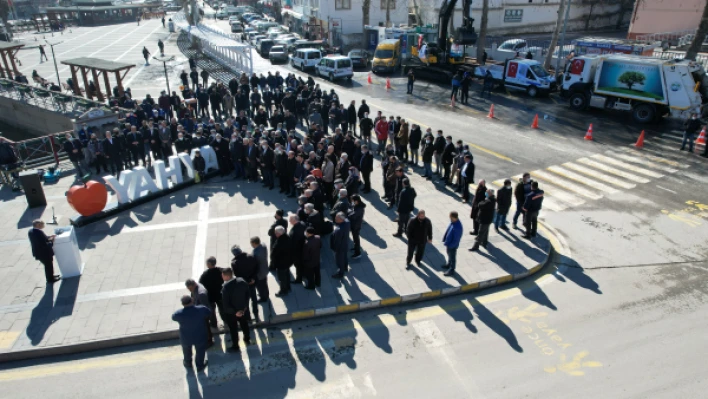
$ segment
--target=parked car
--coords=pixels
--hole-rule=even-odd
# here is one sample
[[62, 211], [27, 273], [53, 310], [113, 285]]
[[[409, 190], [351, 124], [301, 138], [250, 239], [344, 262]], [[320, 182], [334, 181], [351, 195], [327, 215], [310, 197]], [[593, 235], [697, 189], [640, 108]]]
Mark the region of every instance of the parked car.
[[271, 64], [274, 64], [278, 62], [288, 62], [288, 53], [287, 46], [283, 45], [275, 45], [269, 49], [271, 50], [268, 55]]
[[255, 47], [257, 47], [259, 43], [259, 40], [267, 37], [264, 35], [258, 34], [256, 31], [256, 33], [250, 40], [250, 44]]
[[351, 81], [353, 74], [352, 60], [348, 57], [340, 55], [331, 55], [321, 59], [316, 67], [317, 75], [328, 78], [331, 82], [339, 78], [346, 78]]
[[309, 48], [305, 48], [296, 50], [290, 58], [291, 65], [299, 68], [304, 71], [309, 68], [314, 68], [318, 65], [321, 58], [322, 58], [321, 51], [317, 49]]
[[353, 67], [367, 67], [369, 63], [369, 55], [366, 50], [358, 49], [354, 49], [349, 52], [347, 56], [351, 59]]
[[257, 50], [262, 57], [267, 58], [268, 58], [270, 50], [274, 44], [273, 40], [265, 38], [261, 40], [260, 40], [258, 45]]
[[234, 33], [240, 33], [244, 32], [244, 30], [240, 23], [235, 23], [231, 24], [231, 32]]

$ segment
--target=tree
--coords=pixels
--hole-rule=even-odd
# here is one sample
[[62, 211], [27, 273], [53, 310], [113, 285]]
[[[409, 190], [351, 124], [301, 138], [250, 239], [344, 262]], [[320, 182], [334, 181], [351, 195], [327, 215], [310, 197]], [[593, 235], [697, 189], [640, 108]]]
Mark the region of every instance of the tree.
[[418, 4], [417, 0], [413, 0], [413, 5], [414, 13], [416, 20], [416, 25], [419, 26], [423, 26], [422, 17], [421, 18], [420, 8], [418, 5]]
[[[559, 36], [562, 26], [563, 22], [563, 18], [565, 10], [566, 0], [561, 0], [559, 5], [557, 21], [552, 38], [544, 64], [544, 69], [549, 69], [551, 65], [554, 52], [558, 42]], [[559, 58], [561, 55], [561, 50], [558, 53]]]
[[694, 60], [695, 62], [698, 52], [699, 52], [708, 32], [708, 0], [706, 0], [706, 4], [704, 8], [702, 16], [701, 21], [691, 44], [688, 49], [686, 53], [685, 59]]
[[362, 14], [363, 12], [362, 20], [363, 24], [362, 28], [362, 32], [364, 32], [363, 43], [363, 48], [366, 49], [368, 48], [368, 39], [364, 27], [370, 24], [370, 18], [371, 0], [362, 0]]
[[480, 29], [477, 40], [477, 52], [476, 57], [479, 63], [483, 59], [483, 55], [485, 50], [485, 44], [487, 31], [488, 19], [489, 0], [483, 0], [482, 8], [482, 12], [480, 25]]
[[390, 27], [390, 4], [391, 0], [386, 0], [386, 12], [385, 16], [386, 18], [385, 25], [386, 27]]
[[644, 84], [646, 77], [645, 75], [639, 72], [631, 71], [625, 71], [618, 79], [619, 82], [627, 85], [629, 90], [632, 90], [632, 86], [636, 84]]

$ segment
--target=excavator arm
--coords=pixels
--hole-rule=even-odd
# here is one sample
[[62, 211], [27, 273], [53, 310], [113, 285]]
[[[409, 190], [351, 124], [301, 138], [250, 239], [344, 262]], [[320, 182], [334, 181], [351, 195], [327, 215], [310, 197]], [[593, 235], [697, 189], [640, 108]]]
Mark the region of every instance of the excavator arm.
[[[463, 19], [462, 26], [456, 30], [454, 40], [455, 44], [470, 45], [476, 44], [477, 39], [477, 35], [473, 26], [474, 19], [470, 16], [472, 0], [463, 0]], [[438, 33], [438, 47], [445, 52], [449, 52], [448, 27], [458, 0], [445, 0], [441, 6], [439, 14]]]

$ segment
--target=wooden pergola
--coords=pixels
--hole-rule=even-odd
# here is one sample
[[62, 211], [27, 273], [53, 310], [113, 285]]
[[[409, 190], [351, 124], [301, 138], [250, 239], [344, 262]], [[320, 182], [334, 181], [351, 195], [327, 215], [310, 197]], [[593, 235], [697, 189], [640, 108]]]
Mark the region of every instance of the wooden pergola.
[[0, 41], [0, 57], [2, 60], [2, 66], [0, 66], [0, 77], [4, 78], [13, 79], [15, 75], [19, 73], [15, 61], [15, 56], [20, 48], [24, 47], [24, 44], [20, 44]]
[[[62, 64], [70, 66], [73, 85], [73, 90], [76, 95], [81, 96], [82, 94], [79, 86], [77, 74], [80, 71], [87, 98], [93, 99], [94, 94], [100, 102], [105, 100], [99, 79], [102, 74], [105, 87], [105, 91], [106, 97], [110, 97], [112, 92], [109, 77], [109, 73], [115, 73], [115, 78], [119, 93], [122, 96], [124, 92], [122, 82], [129, 70], [135, 66], [134, 64], [121, 63], [112, 61], [94, 58], [83, 57], [79, 58], [61, 61]], [[90, 84], [87, 75], [91, 76], [96, 89], [95, 94], [89, 91]]]

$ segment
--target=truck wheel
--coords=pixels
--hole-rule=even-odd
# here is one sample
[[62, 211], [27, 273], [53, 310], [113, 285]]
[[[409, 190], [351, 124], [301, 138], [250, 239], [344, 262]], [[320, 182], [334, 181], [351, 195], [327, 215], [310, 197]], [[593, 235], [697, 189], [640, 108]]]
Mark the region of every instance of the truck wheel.
[[632, 116], [635, 121], [639, 123], [649, 123], [655, 121], [656, 114], [656, 110], [654, 106], [647, 104], [640, 104], [634, 107]]
[[582, 93], [575, 93], [573, 94], [572, 94], [569, 100], [570, 107], [575, 110], [582, 110], [586, 109], [588, 101], [587, 100], [586, 96]]
[[534, 86], [529, 86], [527, 89], [527, 93], [530, 97], [534, 98], [537, 97], [538, 93], [538, 89]]

